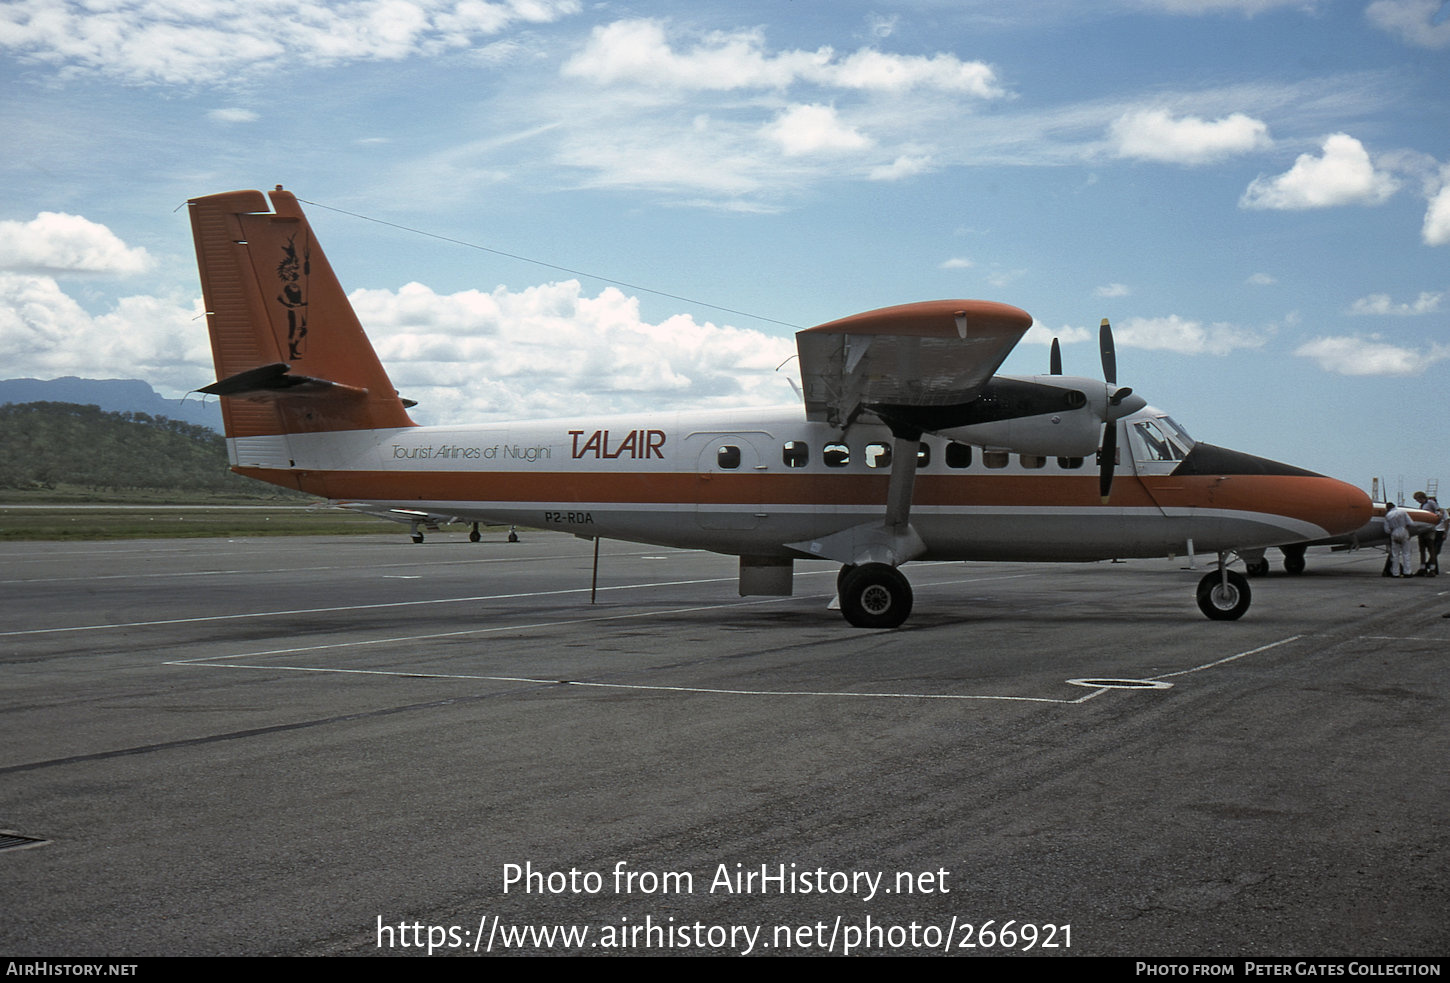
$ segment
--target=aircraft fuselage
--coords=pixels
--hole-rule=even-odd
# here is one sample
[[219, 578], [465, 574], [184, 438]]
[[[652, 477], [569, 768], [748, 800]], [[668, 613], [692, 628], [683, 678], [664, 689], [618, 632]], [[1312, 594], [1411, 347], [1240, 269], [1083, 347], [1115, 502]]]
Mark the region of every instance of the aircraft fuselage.
[[[828, 424], [808, 422], [797, 407], [750, 412], [666, 414], [286, 435], [231, 439], [234, 466], [242, 474], [377, 510], [402, 508], [478, 521], [554, 529], [580, 535], [753, 556], [810, 557], [809, 549], [791, 548], [881, 518], [891, 467], [892, 434], [883, 426], [855, 423], [844, 432]], [[1184, 554], [1189, 545], [1202, 552], [1256, 548], [1341, 534], [1362, 525], [1359, 490], [1333, 479], [1199, 443], [1180, 461], [1130, 463], [1132, 443], [1120, 442], [1121, 463], [1108, 505], [1098, 498], [1098, 466], [1092, 458], [1060, 458], [994, 451], [926, 434], [922, 439], [910, 519], [926, 546], [923, 560], [1087, 560]], [[1202, 447], [1214, 453], [1213, 468], [1197, 474], [1193, 459]], [[1125, 429], [1157, 412], [1150, 409], [1120, 422]]]

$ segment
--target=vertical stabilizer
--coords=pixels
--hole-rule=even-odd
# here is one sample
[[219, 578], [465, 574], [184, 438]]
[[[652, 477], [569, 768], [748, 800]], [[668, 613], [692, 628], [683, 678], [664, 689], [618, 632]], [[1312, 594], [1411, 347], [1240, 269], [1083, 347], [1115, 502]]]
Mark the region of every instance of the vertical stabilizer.
[[414, 425], [373, 349], [294, 196], [278, 187], [269, 197], [257, 191], [239, 191], [193, 199], [189, 204], [208, 324], [218, 382], [200, 391], [220, 395], [227, 437], [241, 439], [327, 431], [394, 428]]

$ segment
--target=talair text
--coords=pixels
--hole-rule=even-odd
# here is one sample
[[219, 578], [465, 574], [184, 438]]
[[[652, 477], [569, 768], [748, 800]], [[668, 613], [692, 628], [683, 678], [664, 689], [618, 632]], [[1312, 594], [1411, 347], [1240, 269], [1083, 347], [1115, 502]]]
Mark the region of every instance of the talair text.
[[666, 441], [666, 432], [659, 430], [630, 430], [622, 440], [612, 443], [610, 430], [597, 430], [581, 442], [585, 430], [568, 431], [572, 439], [572, 458], [577, 459], [592, 457], [598, 459], [616, 459], [623, 457], [634, 459], [664, 458], [663, 447]]

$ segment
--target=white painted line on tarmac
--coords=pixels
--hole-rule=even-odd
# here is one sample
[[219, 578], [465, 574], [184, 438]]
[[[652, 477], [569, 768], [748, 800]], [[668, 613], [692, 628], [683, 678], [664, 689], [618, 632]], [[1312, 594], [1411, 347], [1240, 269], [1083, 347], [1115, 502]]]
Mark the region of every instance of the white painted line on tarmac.
[[1174, 672], [1162, 674], [1148, 678], [1155, 680], [1162, 680], [1198, 672], [1217, 667], [1247, 656], [1257, 654], [1300, 639], [1305, 636], [1295, 635], [1217, 660], [1198, 666]]

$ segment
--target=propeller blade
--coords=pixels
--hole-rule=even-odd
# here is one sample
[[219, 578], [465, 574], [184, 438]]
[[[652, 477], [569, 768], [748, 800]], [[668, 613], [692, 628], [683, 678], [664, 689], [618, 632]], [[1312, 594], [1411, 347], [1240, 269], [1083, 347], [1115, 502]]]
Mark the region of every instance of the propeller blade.
[[1114, 470], [1117, 453], [1117, 425], [1115, 421], [1108, 421], [1104, 427], [1102, 443], [1100, 454], [1101, 458], [1100, 469], [1100, 493], [1102, 504], [1108, 504], [1114, 474]]
[[1059, 339], [1055, 337], [1052, 341], [1050, 355], [1050, 368], [1049, 373], [1052, 375], [1062, 375], [1062, 363]]
[[1116, 361], [1114, 343], [1111, 329], [1108, 318], [1104, 318], [1101, 322], [1100, 329], [1100, 344], [1104, 377], [1105, 381], [1111, 386], [1116, 386]]

